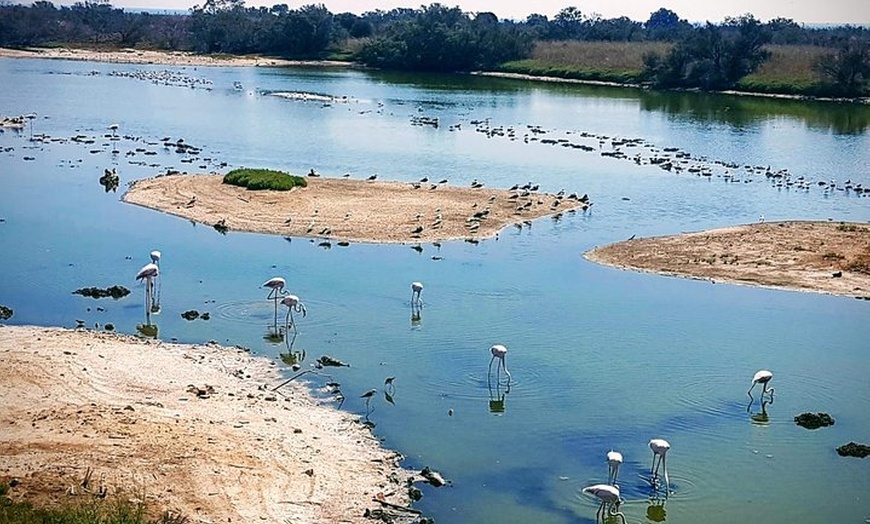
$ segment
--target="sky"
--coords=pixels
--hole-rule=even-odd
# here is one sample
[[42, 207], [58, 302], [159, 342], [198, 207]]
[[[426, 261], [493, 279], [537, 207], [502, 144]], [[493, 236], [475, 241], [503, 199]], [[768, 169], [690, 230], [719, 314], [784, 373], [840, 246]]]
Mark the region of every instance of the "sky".
[[[482, 0], [440, 0], [441, 4], [450, 7], [458, 6], [465, 12], [493, 12], [500, 18], [521, 20], [532, 13], [539, 13], [551, 18], [564, 7], [575, 6], [585, 14], [597, 13], [606, 18], [625, 16], [637, 21], [646, 21], [651, 13], [662, 7], [669, 9], [691, 22], [720, 22], [726, 17], [750, 13], [763, 22], [779, 17], [790, 18], [799, 23], [808, 23], [870, 25], [870, 0], [730, 0], [726, 1], [692, 0], [544, 0], [531, 1]], [[284, 3], [294, 9], [309, 4], [323, 4], [333, 13], [350, 12], [359, 14], [367, 11], [388, 10], [398, 7], [417, 8], [434, 2], [432, 0], [246, 0], [245, 5], [249, 7], [268, 6]], [[197, 4], [202, 4], [206, 0], [110, 0], [114, 7], [160, 9], [187, 9]], [[54, 3], [63, 4], [68, 2], [61, 1]]]

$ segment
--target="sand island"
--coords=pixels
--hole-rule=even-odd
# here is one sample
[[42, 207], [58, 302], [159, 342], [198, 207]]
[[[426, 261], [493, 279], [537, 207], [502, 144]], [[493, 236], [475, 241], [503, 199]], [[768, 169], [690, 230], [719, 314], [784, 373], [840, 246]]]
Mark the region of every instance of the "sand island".
[[866, 298], [870, 297], [870, 224], [835, 222], [788, 222], [762, 223], [661, 237], [637, 238], [593, 249], [584, 255], [592, 261], [620, 268], [733, 283], [825, 293]]
[[408, 242], [428, 242], [459, 239], [476, 240], [495, 236], [504, 227], [546, 216], [586, 209], [590, 204], [587, 196], [574, 194], [554, 195], [534, 191], [530, 188], [510, 190], [485, 188], [480, 183], [473, 187], [458, 187], [436, 182], [402, 182], [340, 178], [307, 177], [308, 187], [296, 187], [289, 191], [250, 190], [222, 183], [221, 175], [166, 175], [135, 181], [122, 199], [127, 202], [162, 211], [208, 225], [220, 224], [230, 230], [348, 241], [389, 243]]
[[364, 523], [366, 509], [398, 511], [399, 515], [414, 516], [395, 509], [409, 503], [406, 481], [412, 476], [398, 465], [402, 456], [382, 448], [378, 440], [352, 415], [316, 402], [301, 383], [294, 382], [273, 391], [284, 380], [273, 362], [238, 348], [223, 347], [213, 343], [197, 345], [175, 344], [104, 332], [0, 325], [0, 479], [15, 486], [8, 495], [44, 508], [75, 500], [92, 500], [96, 494], [144, 502], [151, 511], [169, 511], [192, 522], [247, 522]]

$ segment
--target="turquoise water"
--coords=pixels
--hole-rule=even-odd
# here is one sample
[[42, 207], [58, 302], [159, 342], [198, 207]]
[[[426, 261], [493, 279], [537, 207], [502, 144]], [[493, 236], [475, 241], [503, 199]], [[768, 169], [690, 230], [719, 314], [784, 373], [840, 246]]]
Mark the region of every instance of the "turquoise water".
[[[628, 522], [651, 522], [660, 517], [647, 482], [650, 438], [669, 439], [668, 463], [673, 495], [663, 504], [667, 522], [863, 522], [870, 517], [870, 472], [865, 461], [838, 457], [833, 448], [850, 441], [866, 442], [870, 429], [869, 302], [814, 294], [767, 290], [626, 272], [591, 264], [581, 257], [589, 248], [629, 237], [676, 233], [768, 219], [870, 220], [870, 200], [842, 190], [824, 191], [817, 181], [870, 185], [870, 108], [570, 86], [551, 86], [482, 78], [378, 74], [345, 70], [296, 69], [176, 68], [170, 70], [196, 81], [193, 88], [149, 82], [166, 67], [0, 59], [0, 114], [37, 113], [30, 129], [0, 132], [0, 241], [4, 262], [0, 302], [16, 311], [9, 323], [68, 326], [113, 323], [119, 331], [133, 333], [144, 321], [144, 287], [133, 279], [153, 248], [161, 250], [160, 313], [150, 316], [163, 340], [240, 344], [272, 359], [288, 349], [265, 340], [273, 312], [260, 283], [279, 274], [308, 307], [292, 350], [306, 352], [305, 366], [324, 353], [352, 365], [311, 377], [313, 388], [334, 379], [347, 397], [341, 408], [365, 416], [364, 390], [379, 388], [368, 418], [386, 445], [405, 454], [407, 467], [431, 466], [453, 481], [451, 488], [427, 489], [417, 507], [440, 522], [593, 522], [597, 505], [579, 490], [607, 479], [606, 451], [618, 448], [626, 458], [619, 479]], [[536, 220], [530, 228], [508, 227], [494, 241], [421, 246], [356, 244], [325, 250], [307, 239], [228, 233], [120, 202], [124, 183], [170, 170], [209, 171], [237, 166], [267, 167], [294, 171], [412, 181], [425, 176], [467, 186], [475, 178], [494, 188], [532, 181], [544, 190], [588, 193], [594, 203], [589, 213]], [[776, 395], [761, 425], [747, 411], [749, 380], [761, 368], [773, 370]], [[643, 160], [666, 146], [686, 151], [712, 176], [667, 172]], [[808, 190], [776, 186], [764, 174], [733, 168], [727, 179], [719, 162], [783, 170], [814, 182]], [[488, 384], [489, 346], [506, 344], [512, 386]], [[89, 299], [70, 294], [75, 288], [117, 284], [132, 288], [132, 295], [118, 301]], [[815, 432], [797, 428], [791, 419], [803, 411], [828, 411], [838, 422]], [[601, 156], [614, 137], [643, 139], [642, 145], [622, 148], [627, 159]], [[424, 281], [422, 318], [411, 319], [409, 282]], [[161, 144], [165, 136], [204, 148], [194, 161]], [[121, 177], [120, 191], [106, 193], [96, 179], [113, 166]], [[525, 134], [591, 146], [592, 152], [522, 139]], [[191, 308], [210, 312], [211, 320], [184, 321], [179, 314]], [[392, 405], [380, 395], [387, 376], [396, 376]], [[516, 139], [486, 132], [473, 120], [513, 131]], [[411, 125], [414, 116], [439, 117], [439, 128]], [[77, 134], [94, 140], [90, 145], [67, 140]], [[303, 102], [300, 93], [322, 95]], [[117, 139], [107, 127], [118, 123]]]

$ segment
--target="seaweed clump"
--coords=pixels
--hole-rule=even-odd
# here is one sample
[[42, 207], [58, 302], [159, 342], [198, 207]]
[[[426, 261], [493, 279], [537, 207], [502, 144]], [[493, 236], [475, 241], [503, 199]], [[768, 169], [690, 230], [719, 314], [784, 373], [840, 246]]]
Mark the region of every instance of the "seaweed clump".
[[13, 315], [13, 311], [11, 308], [1, 305], [0, 306], [0, 320], [6, 320], [12, 317]]
[[864, 458], [870, 455], [870, 446], [862, 444], [858, 444], [854, 442], [850, 442], [835, 449], [840, 456], [847, 456], [860, 458]]
[[823, 427], [834, 425], [835, 421], [828, 413], [812, 413], [806, 412], [794, 417], [794, 420], [796, 424], [807, 429], [816, 429]]
[[117, 300], [124, 297], [130, 293], [130, 290], [122, 286], [116, 285], [104, 289], [95, 287], [80, 288], [72, 293], [96, 299], [110, 297]]

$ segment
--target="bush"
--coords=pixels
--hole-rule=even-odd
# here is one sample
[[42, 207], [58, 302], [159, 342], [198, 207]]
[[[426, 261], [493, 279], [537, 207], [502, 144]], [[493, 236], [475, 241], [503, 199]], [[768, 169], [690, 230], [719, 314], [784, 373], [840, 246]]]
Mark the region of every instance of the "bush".
[[224, 176], [223, 183], [244, 187], [250, 190], [261, 190], [266, 189], [286, 191], [296, 187], [307, 187], [307, 181], [302, 177], [291, 175], [287, 173], [279, 171], [266, 169], [253, 169], [243, 168], [231, 171]]

